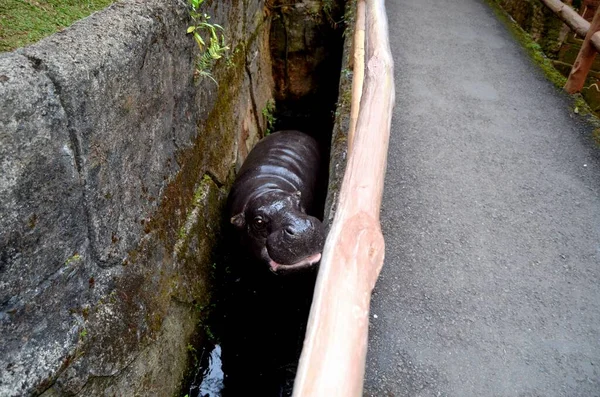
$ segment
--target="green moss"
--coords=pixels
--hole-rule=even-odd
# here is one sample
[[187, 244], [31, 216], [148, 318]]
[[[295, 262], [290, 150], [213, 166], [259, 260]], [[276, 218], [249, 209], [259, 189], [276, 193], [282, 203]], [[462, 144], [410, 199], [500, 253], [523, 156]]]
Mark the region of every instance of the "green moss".
[[560, 19], [553, 14], [553, 12], [546, 7], [542, 5], [544, 16], [544, 31], [542, 37], [542, 47], [544, 52], [555, 60], [560, 49], [561, 43], [559, 40], [560, 33], [564, 25]]
[[348, 87], [348, 89], [344, 90], [340, 96], [341, 98], [341, 106], [349, 108], [351, 106], [352, 100], [352, 92], [351, 87]]
[[[555, 68], [553, 62], [547, 57], [544, 54], [541, 46], [534, 42], [529, 35], [514, 22], [510, 18], [497, 2], [499, 0], [485, 0], [492, 9], [496, 15], [508, 28], [514, 36], [525, 48], [531, 57], [535, 62], [544, 72], [547, 78], [560, 88], [564, 87], [567, 79]], [[594, 112], [581, 94], [571, 95], [573, 112], [585, 117], [587, 122], [596, 128], [592, 131], [591, 137], [598, 146], [600, 146], [600, 120]]]
[[[207, 304], [210, 296], [211, 271], [210, 267], [212, 250], [215, 241], [225, 196], [219, 186], [222, 181], [216, 181], [206, 170], [211, 165], [225, 163], [230, 167], [228, 159], [234, 148], [236, 121], [233, 115], [233, 106], [238, 103], [239, 91], [245, 71], [245, 52], [240, 51], [232, 55], [233, 67], [220, 68], [216, 70], [218, 80], [228, 82], [219, 85], [215, 103], [207, 118], [198, 124], [198, 137], [192, 147], [179, 153], [176, 159], [181, 168], [166, 189], [157, 212], [148, 223], [149, 227], [163, 243], [167, 252], [176, 252], [177, 274], [166, 270], [157, 284], [161, 288], [156, 293], [154, 315], [148, 317], [147, 322], [153, 334], [159, 331], [166, 304], [174, 299], [178, 302], [186, 302], [199, 301]], [[195, 209], [195, 218], [189, 218]]]
[[600, 146], [600, 127], [596, 128], [592, 131], [592, 137], [596, 145]]
[[[591, 109], [589, 105], [581, 94], [574, 94], [573, 97], [574, 97], [573, 112], [585, 116], [593, 116], [594, 114], [593, 110]], [[594, 123], [598, 123], [599, 121], [596, 116], [594, 119], [589, 121], [591, 121]]]
[[10, 51], [23, 46], [31, 44], [43, 38], [67, 27], [77, 20], [86, 17], [95, 11], [103, 9], [116, 0], [1, 0], [0, 5], [0, 52]]
[[523, 46], [531, 58], [542, 70], [547, 78], [557, 87], [562, 88], [566, 82], [566, 78], [559, 72], [555, 68], [552, 62], [543, 52], [541, 46], [532, 39], [530, 35], [526, 32], [516, 23], [511, 19], [495, 0], [486, 0], [486, 2], [491, 8], [499, 19], [505, 24], [511, 33]]
[[[226, 163], [233, 150], [237, 126], [236, 121], [233, 116], [233, 110], [239, 96], [239, 89], [242, 85], [245, 71], [245, 62], [246, 54], [243, 50], [232, 54], [231, 62], [235, 66], [215, 69], [216, 79], [227, 83], [218, 85], [217, 97], [212, 109], [207, 118], [198, 124], [198, 136], [192, 148], [181, 151], [177, 156], [177, 163], [181, 165], [181, 169], [166, 188], [158, 212], [149, 223], [149, 229], [157, 231], [161, 239], [165, 244], [168, 251], [172, 251], [178, 239], [182, 237], [181, 230], [185, 223], [188, 212], [192, 207], [197, 194], [196, 188], [199, 176], [205, 175], [208, 165], [218, 165]], [[220, 184], [226, 181], [215, 181]]]
[[344, 31], [342, 34], [344, 38], [348, 36], [352, 37], [354, 30], [355, 21], [356, 15], [355, 16], [356, 10], [356, 0], [349, 0], [346, 4], [343, 17], [345, 25]]
[[[185, 255], [188, 250], [188, 246], [191, 238], [201, 233], [202, 237], [207, 237], [205, 231], [198, 230], [199, 227], [204, 228], [206, 225], [199, 219], [195, 219], [191, 218], [195, 210], [197, 211], [205, 207], [206, 210], [213, 208], [216, 210], [221, 208], [220, 203], [216, 202], [219, 200], [210, 200], [210, 192], [216, 190], [217, 186], [209, 175], [205, 174], [195, 192], [191, 208], [188, 211], [188, 218], [184, 224], [179, 228], [179, 238], [175, 247], [179, 259], [183, 259], [183, 255]], [[191, 223], [196, 223], [194, 228]]]

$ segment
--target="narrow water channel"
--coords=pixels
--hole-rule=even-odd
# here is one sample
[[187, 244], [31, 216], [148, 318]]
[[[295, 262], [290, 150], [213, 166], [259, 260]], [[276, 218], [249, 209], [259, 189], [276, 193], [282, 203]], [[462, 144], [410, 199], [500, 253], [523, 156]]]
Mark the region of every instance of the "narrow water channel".
[[[236, 246], [225, 220], [224, 231], [216, 252], [217, 263], [216, 278], [217, 289], [208, 325], [213, 340], [198, 352], [199, 364], [193, 383], [189, 390], [189, 397], [237, 397], [253, 395], [264, 397], [290, 396], [302, 347], [317, 271], [284, 275], [274, 275], [262, 264], [254, 262]], [[342, 17], [344, 4], [325, 10], [320, 18], [308, 15], [303, 1], [296, 1], [301, 5], [285, 13], [276, 6], [271, 26], [271, 54], [273, 59], [274, 93], [276, 109], [274, 130], [295, 129], [303, 131], [316, 138], [322, 149], [323, 160], [321, 165], [322, 177], [318, 199], [320, 204], [317, 215], [322, 218], [327, 186], [330, 144], [338, 93], [344, 26]]]

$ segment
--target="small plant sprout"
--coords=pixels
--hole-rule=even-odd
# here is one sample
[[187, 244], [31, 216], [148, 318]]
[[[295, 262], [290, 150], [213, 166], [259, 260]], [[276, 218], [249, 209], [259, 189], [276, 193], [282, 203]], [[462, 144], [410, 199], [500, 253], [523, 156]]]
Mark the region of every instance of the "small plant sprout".
[[187, 33], [192, 34], [201, 52], [197, 60], [196, 69], [199, 76], [211, 78], [217, 85], [217, 82], [211, 74], [211, 70], [215, 61], [221, 58], [230, 49], [226, 44], [224, 35], [222, 33], [220, 38], [217, 30], [224, 31], [223, 27], [218, 24], [209, 22], [211, 17], [207, 14], [200, 11], [200, 7], [205, 0], [190, 0], [190, 15], [193, 21], [192, 25], [187, 28]]
[[276, 121], [275, 112], [276, 108], [275, 107], [275, 102], [270, 98], [266, 103], [264, 108], [262, 109], [262, 113], [266, 120], [266, 127], [265, 136], [266, 136], [273, 132], [275, 125]]

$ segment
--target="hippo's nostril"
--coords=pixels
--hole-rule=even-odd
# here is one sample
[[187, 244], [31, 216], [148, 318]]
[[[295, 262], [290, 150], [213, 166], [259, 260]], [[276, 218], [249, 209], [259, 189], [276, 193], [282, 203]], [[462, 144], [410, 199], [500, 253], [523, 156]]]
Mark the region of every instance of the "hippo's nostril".
[[294, 236], [295, 234], [295, 230], [291, 227], [286, 227], [284, 230], [284, 231], [287, 235]]

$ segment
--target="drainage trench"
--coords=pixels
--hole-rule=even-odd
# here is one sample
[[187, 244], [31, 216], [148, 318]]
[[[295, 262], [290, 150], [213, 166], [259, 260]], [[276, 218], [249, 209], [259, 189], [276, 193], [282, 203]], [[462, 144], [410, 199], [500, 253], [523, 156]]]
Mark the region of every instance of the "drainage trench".
[[[267, 397], [291, 395], [297, 366], [306, 328], [316, 275], [316, 271], [284, 276], [272, 274], [264, 265], [255, 263], [236, 248], [225, 218], [222, 238], [215, 250], [216, 266], [215, 274], [216, 292], [205, 329], [209, 342], [197, 349], [197, 367], [190, 386], [182, 394], [191, 397], [241, 396], [256, 395]], [[320, 206], [316, 215], [322, 219], [327, 185], [330, 144], [336, 106], [343, 48], [343, 2], [330, 0], [288, 2], [277, 0], [269, 7], [272, 14], [270, 41], [275, 102], [261, 111], [269, 121], [271, 131], [286, 129], [297, 129], [312, 135], [320, 144], [323, 155], [319, 200]]]

